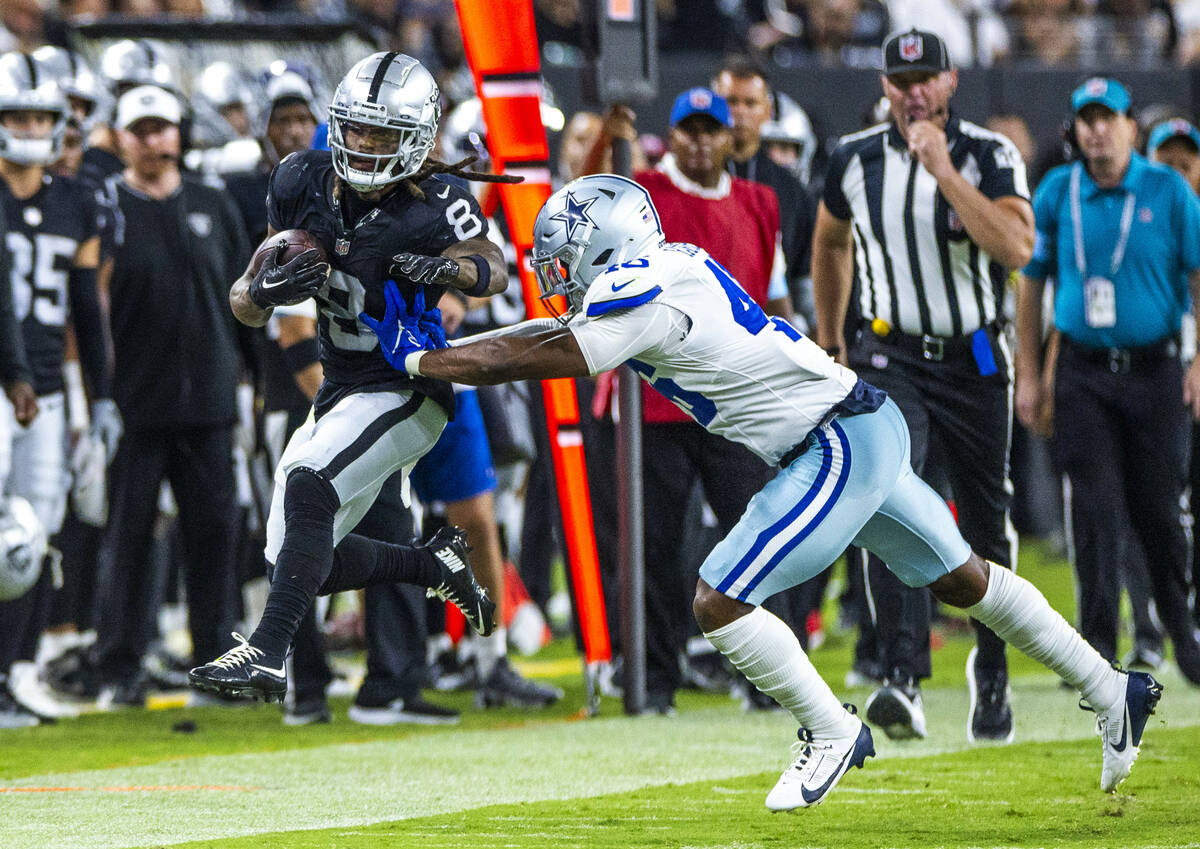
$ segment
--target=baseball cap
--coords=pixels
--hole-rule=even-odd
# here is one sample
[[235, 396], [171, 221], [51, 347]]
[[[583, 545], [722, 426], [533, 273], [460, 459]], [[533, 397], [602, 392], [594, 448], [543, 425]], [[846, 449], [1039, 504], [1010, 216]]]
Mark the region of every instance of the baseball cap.
[[1073, 112], [1077, 113], [1087, 105], [1098, 103], [1119, 114], [1127, 114], [1132, 102], [1127, 89], [1118, 81], [1111, 79], [1099, 77], [1094, 77], [1087, 80], [1072, 93], [1071, 100]]
[[707, 88], [697, 87], [683, 92], [675, 100], [670, 115], [670, 126], [674, 127], [690, 116], [700, 114], [708, 115], [726, 127], [733, 127], [728, 105], [724, 98]]
[[952, 67], [945, 44], [937, 34], [913, 28], [905, 32], [895, 33], [886, 39], [883, 46], [883, 71], [887, 75], [899, 74], [907, 71], [926, 71], [936, 73], [948, 70]]
[[143, 85], [131, 89], [121, 96], [117, 103], [116, 118], [116, 126], [120, 129], [128, 129], [138, 121], [147, 118], [158, 118], [173, 124], [179, 124], [181, 120], [182, 110], [178, 99], [172, 94], [157, 86]]
[[1174, 118], [1160, 123], [1154, 126], [1149, 135], [1147, 145], [1147, 154], [1151, 155], [1164, 143], [1173, 138], [1187, 138], [1200, 153], [1200, 131], [1189, 122], [1181, 118]]

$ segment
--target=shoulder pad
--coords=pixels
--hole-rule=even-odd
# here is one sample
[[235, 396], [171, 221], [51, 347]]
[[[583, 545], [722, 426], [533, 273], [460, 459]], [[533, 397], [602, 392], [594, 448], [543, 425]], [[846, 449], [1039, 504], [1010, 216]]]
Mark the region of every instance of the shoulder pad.
[[583, 311], [589, 319], [617, 310], [635, 307], [652, 301], [662, 293], [662, 288], [648, 271], [648, 266], [632, 267], [628, 263], [611, 267], [597, 277], [589, 288], [584, 300]]

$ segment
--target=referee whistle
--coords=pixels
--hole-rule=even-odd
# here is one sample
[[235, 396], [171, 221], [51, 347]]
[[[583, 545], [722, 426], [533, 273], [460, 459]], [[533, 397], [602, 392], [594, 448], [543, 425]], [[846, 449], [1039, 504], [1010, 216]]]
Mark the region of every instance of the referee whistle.
[[888, 322], [881, 318], [874, 318], [871, 323], [871, 329], [876, 335], [881, 337], [886, 336], [890, 333], [891, 328]]

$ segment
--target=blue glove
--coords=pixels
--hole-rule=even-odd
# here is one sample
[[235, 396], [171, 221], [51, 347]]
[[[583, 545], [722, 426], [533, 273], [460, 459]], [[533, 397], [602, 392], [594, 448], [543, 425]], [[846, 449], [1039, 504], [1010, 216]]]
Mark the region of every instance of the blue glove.
[[417, 322], [418, 326], [429, 339], [433, 348], [444, 348], [449, 346], [442, 323], [442, 317], [440, 309], [436, 307], [425, 311], [420, 315]]
[[395, 281], [387, 280], [385, 288], [385, 315], [380, 321], [363, 312], [359, 314], [360, 320], [370, 328], [378, 337], [385, 358], [395, 370], [407, 373], [404, 364], [408, 354], [438, 347], [421, 326], [421, 318], [426, 315], [424, 289], [417, 288], [411, 305], [406, 303]]

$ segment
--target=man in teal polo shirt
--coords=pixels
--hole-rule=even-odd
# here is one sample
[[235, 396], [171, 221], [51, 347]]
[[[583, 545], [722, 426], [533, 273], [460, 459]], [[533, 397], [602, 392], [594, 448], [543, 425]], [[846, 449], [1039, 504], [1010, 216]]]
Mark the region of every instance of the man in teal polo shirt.
[[[1033, 198], [1037, 235], [1034, 255], [1021, 277], [1018, 308], [1017, 413], [1022, 422], [1035, 430], [1047, 424], [1046, 405], [1053, 403], [1054, 448], [1067, 478], [1080, 603], [1080, 631], [1106, 658], [1116, 658], [1121, 538], [1132, 531], [1146, 552], [1158, 612], [1175, 646], [1178, 663], [1187, 679], [1200, 685], [1200, 648], [1190, 623], [1187, 583], [1189, 551], [1180, 502], [1186, 479], [1189, 433], [1188, 408], [1200, 420], [1200, 363], [1183, 372], [1177, 336], [1189, 296], [1200, 297], [1200, 202], [1181, 176], [1164, 165], [1151, 163], [1132, 150], [1136, 133], [1128, 91], [1116, 80], [1093, 78], [1073, 92], [1074, 130], [1081, 159], [1048, 172]], [[1054, 277], [1054, 325], [1062, 336], [1051, 402], [1042, 379], [1042, 296], [1046, 277]]]

